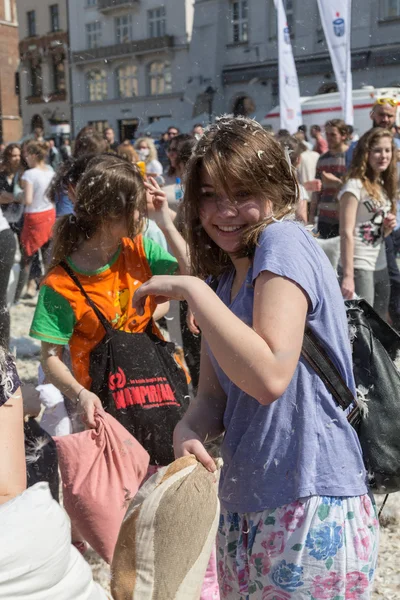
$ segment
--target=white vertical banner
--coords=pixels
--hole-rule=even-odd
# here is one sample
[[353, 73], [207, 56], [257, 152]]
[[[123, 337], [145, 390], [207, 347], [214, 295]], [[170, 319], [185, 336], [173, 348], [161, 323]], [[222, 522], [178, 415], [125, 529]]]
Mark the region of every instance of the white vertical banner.
[[351, 51], [351, 0], [318, 0], [319, 9], [321, 20], [330, 55], [335, 76], [339, 90], [343, 114], [343, 118], [347, 124], [352, 125], [354, 121], [353, 109], [352, 92]]
[[280, 109], [280, 127], [287, 130], [293, 135], [302, 123], [302, 116], [299, 86], [295, 63], [291, 44], [290, 33], [283, 4], [283, 0], [274, 0], [275, 6], [277, 12], [278, 44], [279, 95]]

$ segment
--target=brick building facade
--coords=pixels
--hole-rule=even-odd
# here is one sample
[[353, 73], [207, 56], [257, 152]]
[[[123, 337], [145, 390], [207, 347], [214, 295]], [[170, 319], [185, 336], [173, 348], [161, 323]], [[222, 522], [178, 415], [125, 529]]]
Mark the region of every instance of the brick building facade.
[[0, 0], [0, 142], [6, 144], [20, 139], [22, 131], [19, 104], [19, 98], [17, 94], [17, 84], [16, 75], [19, 63], [17, 10], [15, 0]]

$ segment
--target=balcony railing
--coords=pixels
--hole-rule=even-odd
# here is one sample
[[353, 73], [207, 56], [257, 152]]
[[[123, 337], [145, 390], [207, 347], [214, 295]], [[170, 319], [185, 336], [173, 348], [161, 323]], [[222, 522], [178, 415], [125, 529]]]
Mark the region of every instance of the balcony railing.
[[140, 0], [98, 0], [98, 8], [101, 12], [106, 13], [111, 12], [118, 9], [125, 8], [131, 8], [139, 4]]
[[82, 64], [101, 59], [109, 59], [114, 57], [127, 56], [135, 54], [140, 54], [163, 49], [172, 48], [174, 45], [174, 36], [163, 36], [161, 37], [149, 38], [116, 44], [114, 45], [88, 49], [73, 53], [72, 60], [75, 63]]

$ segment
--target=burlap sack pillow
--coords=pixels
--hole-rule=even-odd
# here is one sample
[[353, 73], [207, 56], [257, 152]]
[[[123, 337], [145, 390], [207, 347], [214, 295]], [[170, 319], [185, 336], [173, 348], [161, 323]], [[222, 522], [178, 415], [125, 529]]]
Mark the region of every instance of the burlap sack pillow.
[[219, 518], [219, 503], [217, 492], [219, 473], [211, 474], [192, 455], [179, 459], [150, 478], [138, 493], [130, 505], [121, 527], [113, 559], [111, 588], [114, 600], [199, 600], [207, 565], [215, 542]]

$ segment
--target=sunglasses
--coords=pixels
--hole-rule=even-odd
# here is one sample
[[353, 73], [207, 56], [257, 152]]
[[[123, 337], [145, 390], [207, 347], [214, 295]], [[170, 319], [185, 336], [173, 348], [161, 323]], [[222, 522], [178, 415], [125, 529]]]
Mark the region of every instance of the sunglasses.
[[376, 99], [375, 104], [376, 105], [383, 105], [388, 104], [394, 107], [398, 106], [398, 101], [397, 99], [386, 97], [388, 98], [383, 97], [381, 98]]

